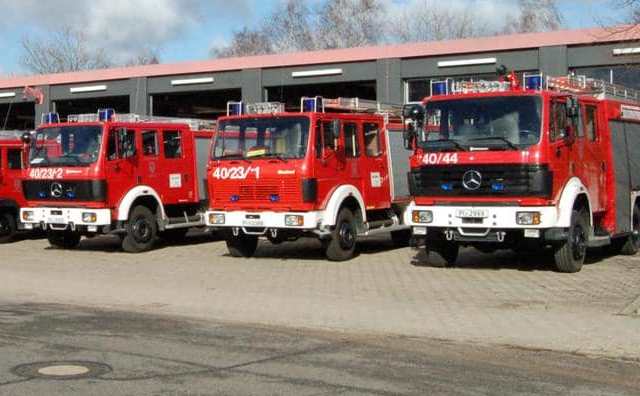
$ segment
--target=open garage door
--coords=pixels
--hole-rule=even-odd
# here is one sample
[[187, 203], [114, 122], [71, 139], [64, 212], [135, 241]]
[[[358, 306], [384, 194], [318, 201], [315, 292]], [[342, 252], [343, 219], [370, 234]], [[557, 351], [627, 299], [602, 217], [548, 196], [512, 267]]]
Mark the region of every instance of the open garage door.
[[4, 103], [0, 104], [0, 130], [31, 130], [35, 128], [35, 106], [33, 102], [23, 102], [19, 103]]
[[58, 112], [61, 118], [64, 119], [70, 114], [81, 114], [96, 113], [99, 108], [111, 108], [115, 109], [116, 113], [129, 113], [130, 109], [130, 103], [129, 96], [111, 96], [113, 97], [89, 98], [66, 100], [57, 100], [53, 102], [53, 107], [54, 111]]
[[290, 86], [270, 87], [266, 88], [267, 101], [275, 101], [285, 103], [286, 109], [290, 111], [298, 111], [300, 107], [300, 98], [304, 96], [321, 96], [329, 98], [344, 97], [358, 97], [362, 99], [376, 100], [376, 85], [375, 81], [364, 81], [360, 82], [353, 82], [299, 85]]
[[217, 119], [219, 116], [226, 115], [226, 106], [228, 101], [240, 101], [242, 96], [241, 89], [188, 92], [175, 93], [155, 94], [151, 96], [151, 114], [157, 116], [209, 119]]

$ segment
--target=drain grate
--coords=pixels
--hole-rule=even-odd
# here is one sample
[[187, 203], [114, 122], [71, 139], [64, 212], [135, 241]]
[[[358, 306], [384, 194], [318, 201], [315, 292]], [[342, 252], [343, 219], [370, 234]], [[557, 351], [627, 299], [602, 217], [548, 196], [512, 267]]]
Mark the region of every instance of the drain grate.
[[112, 371], [110, 366], [102, 363], [83, 361], [54, 361], [50, 362], [40, 362], [24, 364], [14, 367], [11, 371], [17, 375], [26, 378], [41, 378], [59, 380], [84, 379], [89, 378], [96, 378]]

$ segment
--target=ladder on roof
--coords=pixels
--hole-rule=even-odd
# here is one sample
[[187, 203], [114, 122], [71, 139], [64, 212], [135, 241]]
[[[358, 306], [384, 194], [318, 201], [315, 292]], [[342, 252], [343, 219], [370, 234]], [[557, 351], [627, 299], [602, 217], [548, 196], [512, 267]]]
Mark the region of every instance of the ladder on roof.
[[[122, 113], [120, 114], [114, 114], [112, 121], [119, 122], [128, 122], [145, 123], [158, 122], [182, 124], [187, 124], [193, 130], [211, 130], [216, 128], [216, 121], [211, 120], [188, 118], [140, 115], [132, 113]], [[97, 113], [87, 113], [85, 114], [71, 114], [67, 116], [67, 122], [73, 123], [82, 122], [97, 122], [102, 121]]]
[[315, 111], [324, 112], [328, 110], [337, 111], [370, 113], [384, 116], [385, 123], [389, 123], [392, 120], [398, 122], [401, 120], [403, 106], [399, 105], [382, 103], [374, 100], [363, 99], [355, 97], [349, 98], [345, 97], [331, 98], [318, 97], [305, 97], [301, 98], [301, 111]]
[[640, 103], [640, 91], [635, 89], [625, 87], [620, 85], [608, 83], [603, 80], [599, 79], [590, 78], [583, 75], [570, 75], [562, 77], [546, 77], [546, 83], [547, 89], [576, 94], [592, 95], [600, 99], [614, 99], [635, 101]]

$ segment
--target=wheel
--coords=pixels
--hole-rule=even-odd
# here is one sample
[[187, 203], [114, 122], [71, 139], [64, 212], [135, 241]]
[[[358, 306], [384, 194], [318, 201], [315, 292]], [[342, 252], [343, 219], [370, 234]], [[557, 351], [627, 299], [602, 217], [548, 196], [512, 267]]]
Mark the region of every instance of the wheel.
[[583, 265], [586, 255], [587, 247], [587, 243], [589, 235], [589, 223], [586, 212], [582, 211], [573, 210], [571, 218], [571, 223], [568, 234], [568, 239], [562, 245], [558, 247], [554, 253], [555, 263], [558, 271], [568, 273], [575, 273], [580, 271]]
[[179, 228], [177, 229], [172, 229], [163, 231], [159, 233], [160, 238], [161, 238], [167, 242], [171, 243], [175, 243], [180, 242], [184, 240], [189, 230], [188, 228]]
[[[428, 241], [425, 247], [425, 249], [427, 264], [434, 267], [451, 267], [455, 265], [459, 254], [459, 246], [457, 243], [448, 241], [438, 241], [430, 242]], [[436, 254], [440, 256], [440, 261], [437, 257], [433, 257], [432, 254]]]
[[335, 227], [333, 230], [329, 239], [325, 241], [324, 245], [326, 257], [331, 261], [343, 261], [348, 260], [354, 257], [356, 247], [357, 233], [355, 222], [355, 217], [352, 211], [347, 208], [343, 208], [339, 211]]
[[7, 212], [0, 214], [0, 244], [7, 243], [11, 241], [14, 237], [17, 231], [16, 220], [15, 216], [12, 213]]
[[47, 234], [47, 238], [51, 246], [62, 249], [72, 249], [78, 246], [81, 239], [81, 235], [77, 233], [70, 231], [48, 231]]
[[404, 247], [409, 246], [410, 239], [412, 234], [410, 229], [406, 229], [408, 230], [403, 230], [395, 231], [391, 232], [391, 237], [393, 244], [397, 247]]
[[146, 206], [135, 206], [131, 212], [127, 223], [125, 227], [126, 233], [122, 242], [122, 247], [125, 252], [132, 253], [138, 253], [147, 251], [153, 248], [158, 236], [158, 227], [156, 217]]
[[620, 248], [619, 252], [623, 255], [635, 255], [640, 249], [640, 207], [637, 205], [635, 205], [633, 210], [632, 223], [632, 233], [628, 236], [616, 242], [620, 243]]
[[249, 235], [242, 233], [237, 236], [230, 235], [226, 239], [226, 244], [229, 252], [232, 257], [246, 257], [244, 258], [252, 257], [255, 253], [257, 249], [258, 243], [258, 237], [253, 235]]

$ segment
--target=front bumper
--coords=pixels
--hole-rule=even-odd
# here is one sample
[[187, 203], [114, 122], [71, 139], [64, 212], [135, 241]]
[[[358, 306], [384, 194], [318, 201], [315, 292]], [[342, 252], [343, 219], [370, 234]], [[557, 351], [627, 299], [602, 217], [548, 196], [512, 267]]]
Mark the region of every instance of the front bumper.
[[[38, 207], [36, 208], [21, 208], [20, 213], [20, 220], [27, 230], [37, 228], [59, 230], [76, 230], [80, 228], [91, 231], [97, 231], [99, 227], [111, 226], [111, 209], [70, 208]], [[95, 221], [84, 221], [83, 214], [91, 213], [95, 215]]]
[[[405, 222], [412, 227], [414, 235], [427, 235], [430, 229], [435, 229], [446, 232], [452, 239], [461, 240], [484, 240], [501, 242], [506, 232], [517, 230], [522, 230], [525, 237], [536, 238], [543, 237], [548, 234], [545, 230], [558, 229], [558, 209], [554, 206], [540, 206], [536, 207], [510, 206], [420, 206], [412, 203], [408, 208], [405, 214]], [[516, 220], [518, 212], [534, 212], [539, 213], [539, 223], [528, 225], [519, 224]], [[427, 223], [415, 222], [412, 215], [414, 211], [430, 211], [433, 219]], [[473, 217], [465, 217], [466, 214]]]
[[[264, 212], [232, 211], [207, 211], [205, 217], [207, 226], [218, 228], [226, 228], [230, 227], [243, 229], [245, 232], [249, 229], [281, 229], [304, 230], [314, 230], [319, 228], [322, 221], [323, 216], [322, 212], [317, 211], [305, 212], [274, 212], [270, 211]], [[302, 220], [301, 225], [288, 225], [285, 221], [286, 216], [299, 216]], [[217, 216], [224, 216], [224, 223], [217, 222], [217, 223], [212, 222], [212, 217]]]

